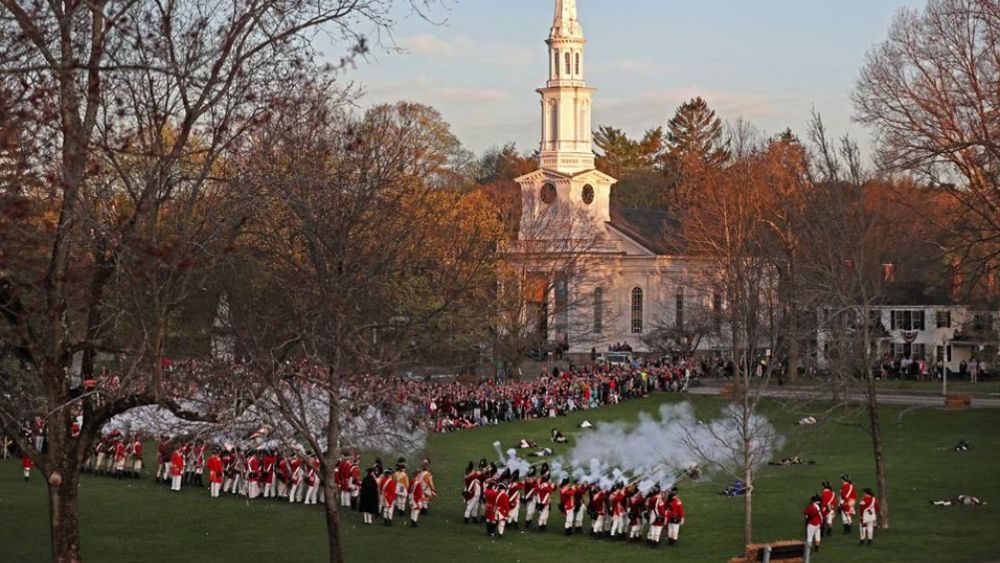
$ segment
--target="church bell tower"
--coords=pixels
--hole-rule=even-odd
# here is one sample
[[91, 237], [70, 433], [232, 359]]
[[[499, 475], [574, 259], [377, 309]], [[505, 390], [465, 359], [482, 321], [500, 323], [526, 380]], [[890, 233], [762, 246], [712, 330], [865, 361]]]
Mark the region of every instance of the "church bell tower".
[[[578, 15], [576, 0], [556, 0], [554, 17], [546, 43], [548, 47], [548, 78], [544, 87], [537, 90], [541, 97], [541, 123], [540, 170], [516, 179], [522, 190], [522, 227], [536, 227], [532, 229], [522, 228], [522, 240], [529, 229], [537, 236], [542, 231], [574, 231], [568, 232], [549, 232], [543, 237], [553, 240], [584, 236], [579, 224], [586, 218], [588, 236], [602, 238], [603, 224], [610, 221], [610, 191], [615, 179], [595, 169], [595, 158], [592, 146], [592, 98], [595, 90], [588, 87], [585, 80], [585, 41]], [[565, 220], [553, 221], [554, 216]]]
[[541, 164], [542, 168], [570, 174], [595, 168], [592, 149], [591, 108], [593, 89], [588, 88], [584, 79], [586, 43], [578, 17], [576, 0], [557, 0], [554, 19], [547, 42], [549, 49], [549, 77], [545, 87], [538, 90], [542, 97], [542, 119]]

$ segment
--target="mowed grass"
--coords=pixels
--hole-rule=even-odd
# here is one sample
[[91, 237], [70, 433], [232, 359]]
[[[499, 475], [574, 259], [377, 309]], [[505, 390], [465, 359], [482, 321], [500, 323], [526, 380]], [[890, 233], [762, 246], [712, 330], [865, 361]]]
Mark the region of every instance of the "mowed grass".
[[[715, 399], [660, 395], [611, 408], [563, 417], [432, 436], [425, 453], [431, 457], [440, 496], [418, 528], [363, 526], [356, 512], [342, 515], [346, 559], [353, 562], [388, 561], [567, 562], [592, 561], [722, 561], [742, 550], [743, 499], [726, 498], [718, 494], [730, 478], [721, 475], [697, 484], [688, 482], [679, 485], [688, 515], [679, 547], [653, 550], [644, 545], [561, 535], [562, 517], [555, 511], [547, 533], [511, 531], [501, 542], [487, 538], [479, 526], [462, 524], [461, 476], [467, 461], [495, 457], [492, 443], [499, 439], [506, 447], [524, 436], [547, 444], [548, 432], [556, 425], [572, 438], [581, 420], [635, 420], [640, 411], [655, 412], [661, 403], [691, 400], [702, 418], [718, 417], [722, 403]], [[886, 407], [883, 412], [891, 491], [892, 530], [876, 532], [875, 546], [859, 548], [856, 535], [843, 536], [838, 528], [825, 542], [815, 561], [1000, 561], [1000, 410], [956, 411]], [[99, 477], [84, 477], [81, 484], [83, 555], [88, 562], [284, 561], [306, 562], [327, 560], [322, 509], [271, 501], [248, 502], [235, 498], [210, 499], [204, 490], [191, 488], [175, 494], [149, 481], [120, 481]], [[822, 480], [836, 481], [841, 472], [850, 473], [859, 487], [875, 486], [870, 442], [862, 428], [842, 419], [811, 428], [794, 425], [803, 412], [772, 403], [764, 406], [789, 441], [783, 454], [803, 456], [816, 464], [766, 470], [760, 477], [755, 492], [755, 540], [799, 539], [803, 534], [801, 511]], [[31, 562], [49, 559], [45, 488], [37, 472], [29, 484], [22, 482], [17, 460], [0, 461], [0, 561]], [[990, 501], [990, 506], [947, 508], [930, 506], [929, 499], [950, 497], [960, 493], [973, 494]], [[949, 447], [962, 438], [972, 443], [972, 450], [958, 454]], [[825, 405], [812, 405], [803, 410], [821, 414]]]

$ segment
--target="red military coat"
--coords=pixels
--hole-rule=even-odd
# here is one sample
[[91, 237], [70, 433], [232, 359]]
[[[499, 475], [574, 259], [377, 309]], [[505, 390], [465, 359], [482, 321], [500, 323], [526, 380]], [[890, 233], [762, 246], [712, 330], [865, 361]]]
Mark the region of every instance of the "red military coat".
[[805, 516], [808, 525], [816, 526], [820, 526], [823, 520], [821, 507], [819, 502], [814, 502], [809, 504], [803, 512]]
[[209, 483], [223, 483], [223, 466], [221, 456], [214, 454], [207, 459], [207, 467], [209, 474]]
[[384, 505], [388, 507], [394, 503], [396, 498], [396, 481], [391, 476], [384, 478], [384, 479], [381, 485], [381, 491]]
[[485, 516], [488, 523], [495, 523], [498, 521], [497, 512], [497, 502], [499, 491], [496, 489], [488, 486], [483, 493], [483, 499], [485, 503]]
[[854, 514], [854, 507], [857, 501], [857, 492], [852, 483], [843, 483], [840, 494], [841, 511], [847, 514]]
[[568, 485], [560, 489], [560, 510], [567, 513], [573, 511], [575, 507], [574, 500], [575, 491], [572, 485]]
[[174, 476], [179, 476], [183, 475], [184, 465], [184, 457], [181, 451], [178, 449], [172, 453], [171, 458], [171, 474]]

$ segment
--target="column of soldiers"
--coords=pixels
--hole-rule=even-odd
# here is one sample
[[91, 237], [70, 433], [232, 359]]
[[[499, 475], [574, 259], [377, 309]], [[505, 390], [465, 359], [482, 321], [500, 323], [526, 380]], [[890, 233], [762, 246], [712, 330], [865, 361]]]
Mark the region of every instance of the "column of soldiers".
[[[203, 476], [207, 469], [210, 497], [217, 498], [224, 493], [243, 496], [249, 499], [263, 498], [286, 499], [289, 503], [316, 504], [326, 502], [319, 457], [311, 451], [305, 454], [281, 453], [272, 449], [250, 449], [210, 447], [202, 441], [173, 442], [164, 435], [157, 445], [157, 467], [153, 480], [170, 484], [171, 490], [180, 491], [183, 486], [203, 487]], [[428, 458], [422, 461], [419, 469], [411, 475], [407, 473], [405, 458], [398, 458], [395, 471], [383, 470], [381, 460], [377, 459], [362, 478], [360, 454], [343, 451], [333, 470], [333, 476], [338, 492], [339, 506], [361, 512], [365, 523], [370, 525], [376, 516], [381, 516], [386, 525], [391, 525], [395, 515], [408, 516], [411, 527], [416, 527], [421, 515], [426, 515], [430, 504], [437, 495]], [[86, 469], [97, 474], [140, 477], [142, 469], [142, 439], [136, 435], [127, 440], [118, 433], [99, 438], [85, 465]], [[30, 473], [30, 467], [25, 470], [25, 479]]]
[[[477, 466], [471, 461], [466, 468], [463, 495], [465, 502], [464, 523], [485, 523], [487, 534], [495, 538], [503, 538], [506, 529], [520, 529], [520, 513], [523, 505], [525, 516], [525, 530], [537, 526], [539, 532], [546, 532], [554, 501], [564, 517], [564, 535], [583, 534], [585, 518], [590, 517], [590, 537], [595, 538], [610, 538], [645, 543], [654, 548], [660, 545], [665, 528], [668, 546], [678, 546], [680, 527], [685, 523], [684, 508], [676, 486], [662, 491], [657, 485], [642, 493], [637, 482], [605, 485], [562, 479], [557, 488], [546, 463], [530, 467], [523, 478], [518, 471], [502, 470], [483, 459]], [[558, 491], [558, 499], [552, 495]]]
[[137, 478], [141, 476], [143, 465], [143, 444], [141, 436], [137, 434], [127, 436], [120, 433], [116, 432], [98, 438], [88, 459], [84, 462], [83, 471], [89, 473], [112, 476], [118, 478], [130, 477]]
[[821, 493], [813, 495], [803, 513], [806, 522], [806, 542], [815, 551], [819, 550], [822, 537], [831, 535], [835, 516], [839, 513], [843, 527], [843, 534], [851, 534], [855, 515], [859, 515], [859, 546], [872, 545], [878, 510], [878, 502], [870, 488], [863, 489], [863, 495], [859, 503], [857, 489], [848, 475], [844, 474], [840, 476], [842, 484], [838, 496], [830, 482], [823, 482]]

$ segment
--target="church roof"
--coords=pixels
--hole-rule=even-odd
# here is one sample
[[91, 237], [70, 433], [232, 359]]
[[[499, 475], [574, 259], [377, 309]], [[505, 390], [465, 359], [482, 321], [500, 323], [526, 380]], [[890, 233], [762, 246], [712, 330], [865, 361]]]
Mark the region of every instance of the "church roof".
[[622, 232], [655, 253], [662, 255], [669, 255], [678, 254], [681, 250], [681, 222], [668, 213], [658, 210], [634, 208], [611, 208], [611, 226]]

